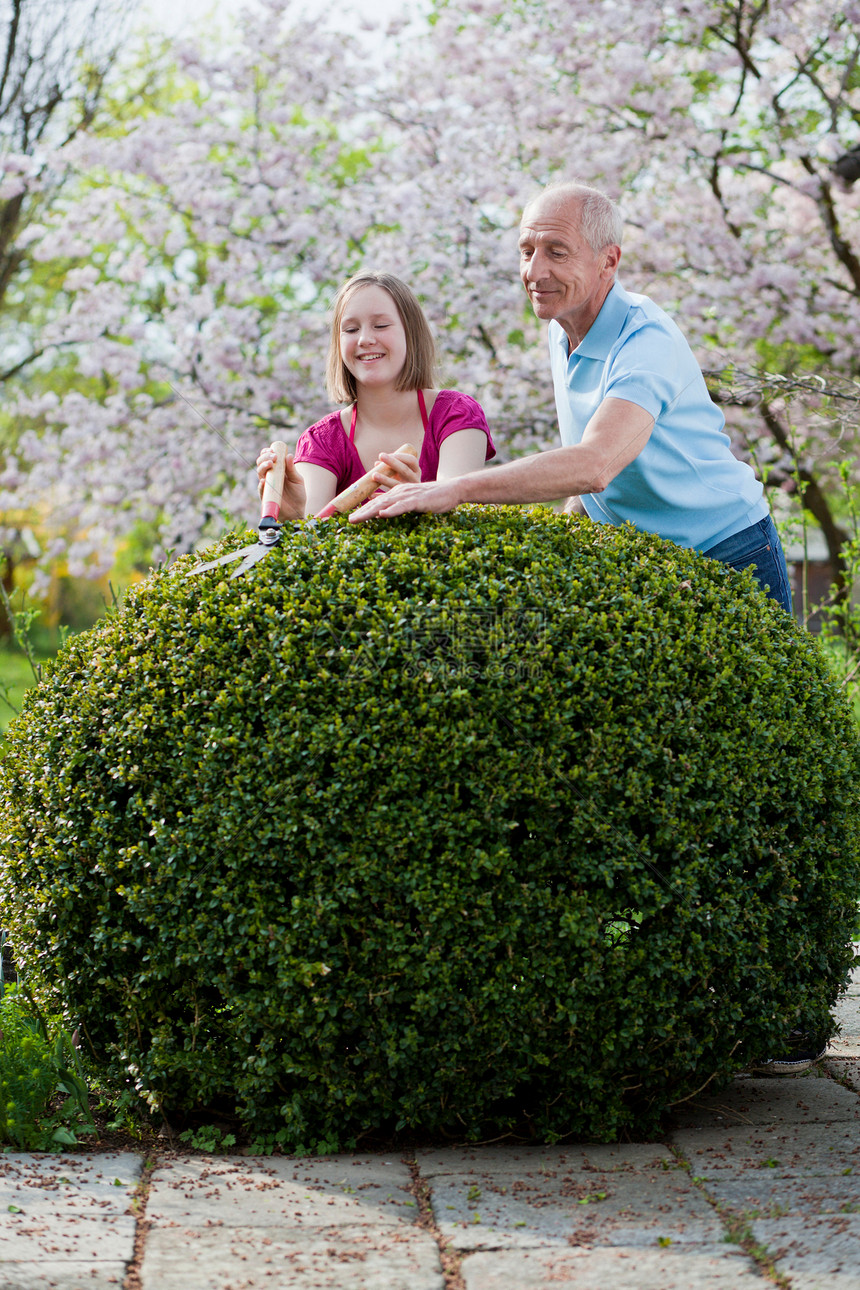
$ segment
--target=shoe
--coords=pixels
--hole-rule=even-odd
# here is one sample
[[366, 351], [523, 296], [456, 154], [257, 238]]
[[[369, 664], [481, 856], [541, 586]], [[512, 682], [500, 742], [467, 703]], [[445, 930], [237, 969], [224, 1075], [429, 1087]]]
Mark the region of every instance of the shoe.
[[820, 1036], [797, 1028], [789, 1033], [785, 1048], [780, 1056], [756, 1061], [751, 1065], [750, 1070], [754, 1073], [779, 1076], [800, 1074], [825, 1055], [827, 1048], [827, 1041]]

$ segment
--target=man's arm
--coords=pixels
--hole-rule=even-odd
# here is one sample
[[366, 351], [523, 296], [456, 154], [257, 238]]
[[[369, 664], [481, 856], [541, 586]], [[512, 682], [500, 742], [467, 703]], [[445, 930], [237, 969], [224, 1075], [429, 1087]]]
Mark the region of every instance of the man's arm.
[[383, 497], [376, 497], [350, 515], [350, 520], [355, 522], [380, 516], [389, 517], [409, 511], [445, 513], [466, 502], [505, 504], [538, 502], [602, 491], [644, 448], [653, 427], [653, 418], [643, 408], [626, 400], [606, 398], [589, 421], [580, 444], [538, 453], [492, 469], [473, 472], [454, 479], [395, 487]]

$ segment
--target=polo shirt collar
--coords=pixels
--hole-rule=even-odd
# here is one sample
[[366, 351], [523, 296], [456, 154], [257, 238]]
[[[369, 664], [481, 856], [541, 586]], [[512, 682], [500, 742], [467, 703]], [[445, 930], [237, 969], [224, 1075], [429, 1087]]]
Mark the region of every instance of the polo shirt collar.
[[[631, 302], [629, 295], [616, 280], [605, 299], [598, 315], [586, 335], [571, 355], [604, 361], [619, 337], [629, 310]], [[567, 338], [563, 330], [559, 328], [564, 338], [564, 352], [567, 353]]]

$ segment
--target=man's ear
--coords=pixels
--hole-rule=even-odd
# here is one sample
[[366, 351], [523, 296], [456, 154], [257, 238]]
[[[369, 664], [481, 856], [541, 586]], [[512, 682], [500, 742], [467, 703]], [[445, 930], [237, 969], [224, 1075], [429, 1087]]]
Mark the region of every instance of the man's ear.
[[607, 270], [609, 276], [614, 276], [617, 271], [621, 257], [621, 247], [614, 244], [609, 244], [601, 249], [604, 259], [602, 268]]

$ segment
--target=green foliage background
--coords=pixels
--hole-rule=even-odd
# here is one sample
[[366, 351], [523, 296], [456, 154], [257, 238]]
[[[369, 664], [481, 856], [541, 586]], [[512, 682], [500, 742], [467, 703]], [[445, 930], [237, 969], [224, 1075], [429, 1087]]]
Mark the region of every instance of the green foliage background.
[[[229, 581], [230, 569], [190, 577], [190, 556], [151, 577], [98, 627], [69, 641], [9, 731], [0, 798], [1, 896], [30, 985], [81, 1028], [95, 1056], [169, 1114], [230, 1105], [257, 1132], [278, 1132], [293, 1150], [347, 1147], [375, 1128], [481, 1135], [526, 1123], [547, 1141], [572, 1132], [605, 1139], [653, 1131], [666, 1107], [778, 1044], [797, 1019], [830, 1032], [829, 1010], [847, 976], [860, 862], [857, 791], [858, 733], [816, 643], [745, 576], [653, 537], [539, 510], [465, 508], [448, 517], [411, 517], [357, 529], [341, 521], [297, 524], [251, 574]], [[630, 910], [642, 920], [618, 937]]]

